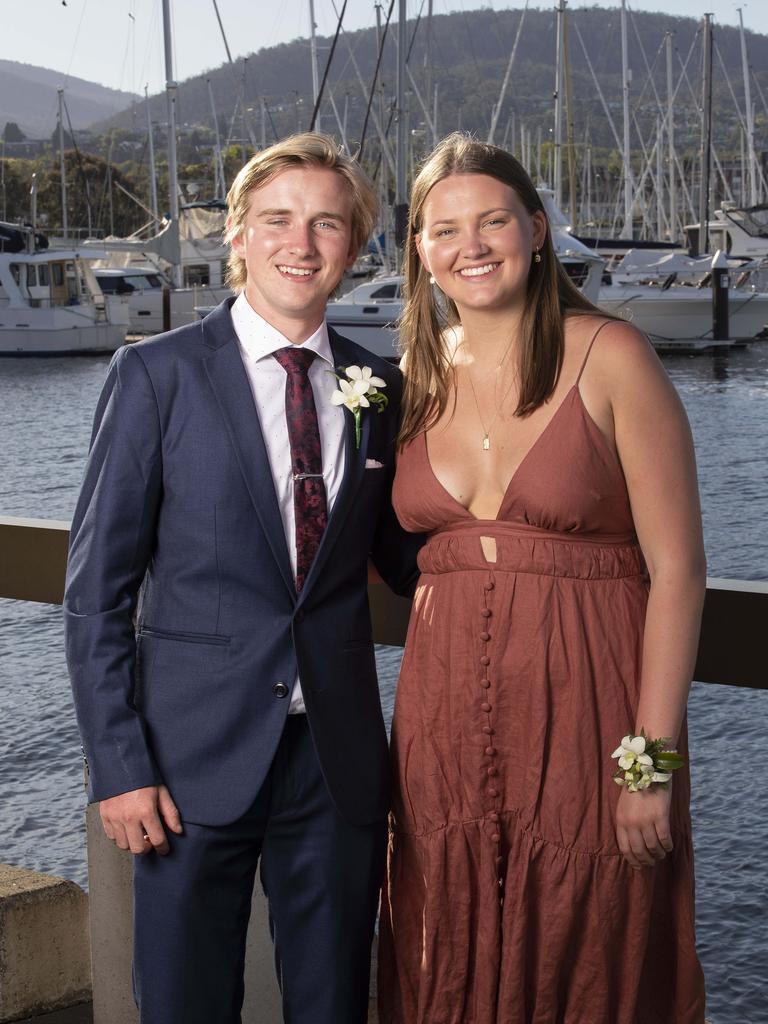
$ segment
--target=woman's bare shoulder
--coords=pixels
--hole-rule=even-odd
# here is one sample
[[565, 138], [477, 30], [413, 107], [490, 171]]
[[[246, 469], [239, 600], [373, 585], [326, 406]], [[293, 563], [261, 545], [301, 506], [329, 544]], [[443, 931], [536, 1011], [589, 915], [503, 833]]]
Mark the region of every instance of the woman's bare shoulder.
[[668, 383], [667, 375], [647, 335], [628, 322], [593, 314], [567, 317], [568, 327], [574, 349], [584, 358], [588, 357], [589, 377], [593, 380], [598, 380], [611, 390], [653, 382], [664, 385]]

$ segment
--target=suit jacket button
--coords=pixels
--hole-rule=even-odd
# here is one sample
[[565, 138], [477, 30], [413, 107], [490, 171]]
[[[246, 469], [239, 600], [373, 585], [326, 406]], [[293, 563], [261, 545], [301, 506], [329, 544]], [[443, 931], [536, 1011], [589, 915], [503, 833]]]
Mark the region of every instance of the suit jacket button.
[[296, 611], [294, 617], [294, 621], [299, 623], [303, 621], [304, 617], [304, 612], [302, 608]]
[[283, 698], [287, 696], [289, 692], [288, 688], [284, 682], [277, 682], [273, 687], [273, 692], [277, 698]]

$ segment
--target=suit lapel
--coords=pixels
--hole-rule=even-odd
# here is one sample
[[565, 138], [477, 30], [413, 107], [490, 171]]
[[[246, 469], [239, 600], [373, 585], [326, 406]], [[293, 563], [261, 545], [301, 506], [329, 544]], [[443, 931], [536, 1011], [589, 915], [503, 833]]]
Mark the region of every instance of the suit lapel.
[[[352, 507], [365, 470], [365, 465], [371, 426], [371, 415], [376, 415], [376, 409], [362, 409], [360, 447], [356, 448], [354, 417], [347, 409], [343, 408], [345, 424], [345, 462], [343, 479], [318, 550], [300, 596], [301, 602], [321, 572], [341, 532], [343, 526]], [[329, 326], [329, 338], [336, 368], [350, 366], [355, 358], [348, 351], [343, 339]]]
[[281, 516], [276, 496], [267, 452], [251, 389], [232, 325], [228, 301], [206, 317], [203, 323], [204, 342], [213, 352], [204, 361], [205, 369], [221, 410], [249, 494], [283, 579], [291, 594], [295, 598], [295, 585]]

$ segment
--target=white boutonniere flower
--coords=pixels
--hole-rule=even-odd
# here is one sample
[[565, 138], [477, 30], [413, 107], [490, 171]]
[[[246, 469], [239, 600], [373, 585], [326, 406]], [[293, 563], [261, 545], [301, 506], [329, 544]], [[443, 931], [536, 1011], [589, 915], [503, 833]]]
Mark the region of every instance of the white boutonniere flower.
[[360, 448], [360, 439], [361, 409], [376, 406], [378, 414], [382, 412], [388, 403], [388, 397], [378, 390], [386, 386], [386, 381], [373, 375], [371, 367], [354, 365], [344, 368], [340, 367], [335, 375], [338, 382], [338, 388], [330, 396], [331, 404], [338, 406], [343, 404], [354, 416], [356, 448]]
[[626, 787], [631, 792], [637, 792], [646, 789], [653, 783], [664, 785], [671, 779], [673, 772], [683, 765], [683, 760], [676, 751], [664, 749], [669, 740], [663, 739], [649, 741], [642, 729], [639, 735], [628, 734], [622, 738], [620, 745], [610, 757], [618, 759], [619, 770], [612, 776], [615, 782]]

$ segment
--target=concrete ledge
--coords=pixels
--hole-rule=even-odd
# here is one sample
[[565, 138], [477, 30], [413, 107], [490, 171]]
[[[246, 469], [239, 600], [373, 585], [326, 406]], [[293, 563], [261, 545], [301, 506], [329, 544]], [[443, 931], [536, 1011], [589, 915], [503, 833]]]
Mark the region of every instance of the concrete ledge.
[[0, 1024], [83, 1003], [90, 998], [91, 986], [87, 896], [75, 883], [53, 876], [0, 864]]

